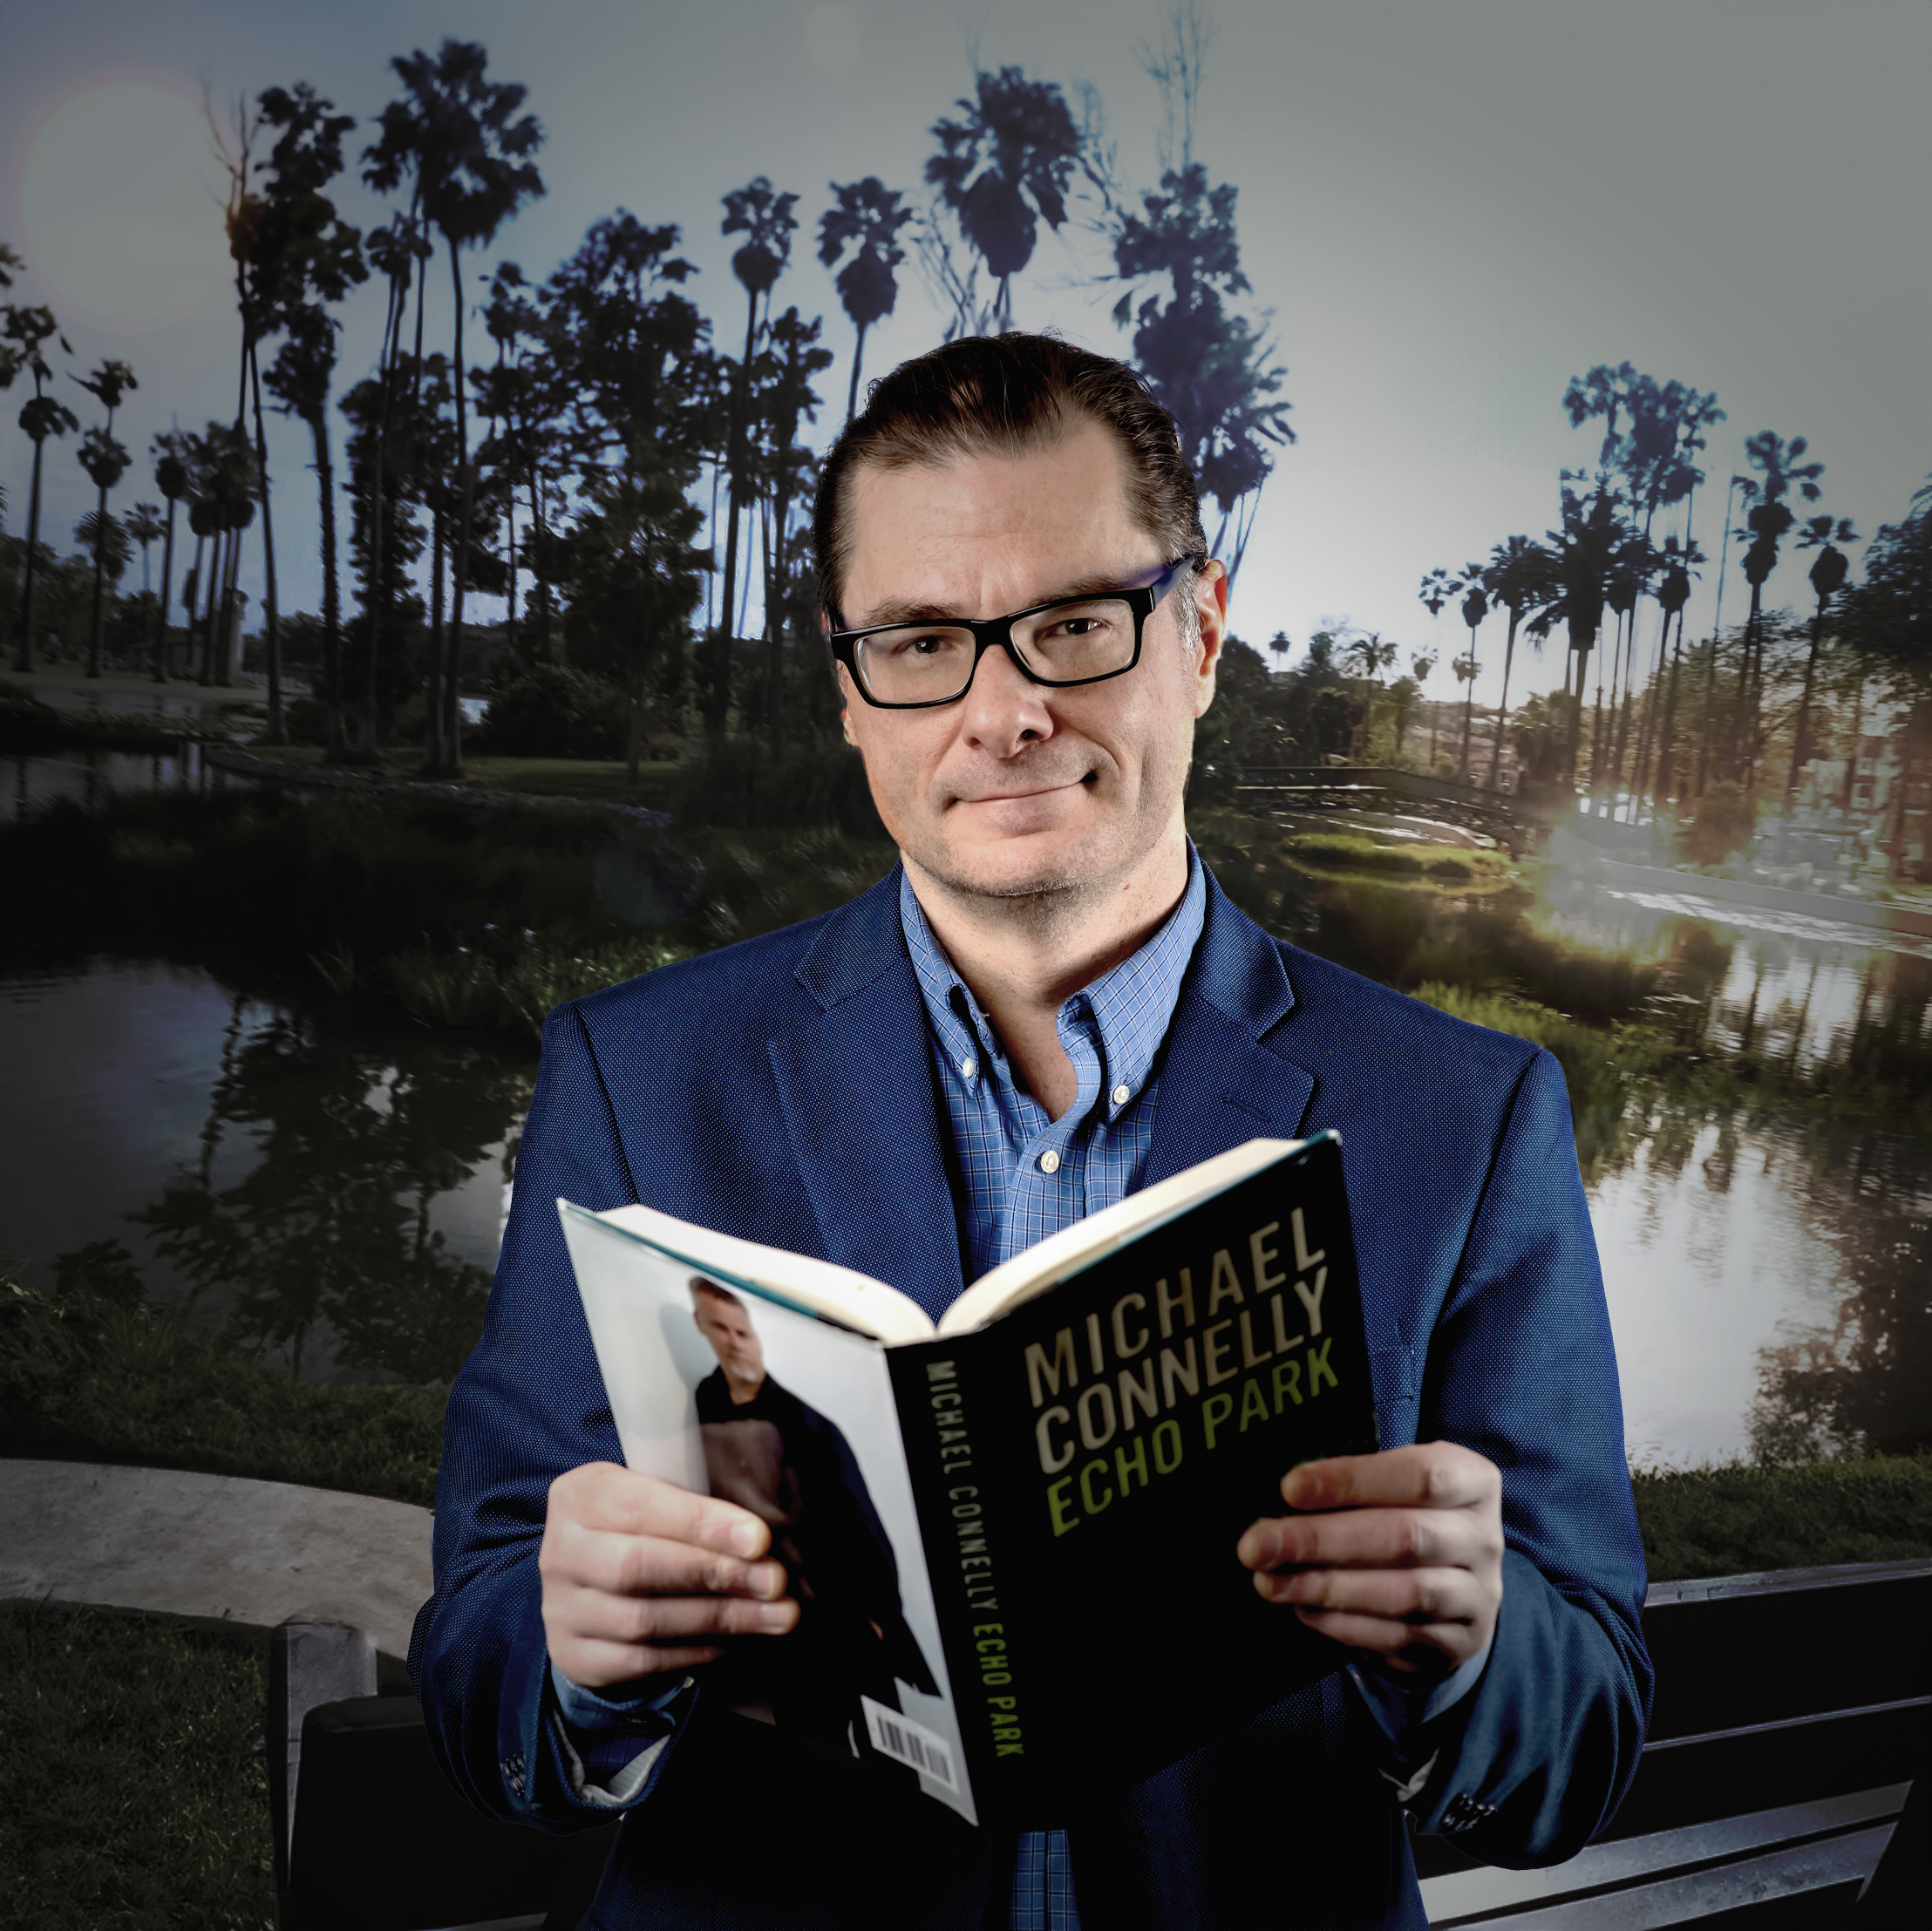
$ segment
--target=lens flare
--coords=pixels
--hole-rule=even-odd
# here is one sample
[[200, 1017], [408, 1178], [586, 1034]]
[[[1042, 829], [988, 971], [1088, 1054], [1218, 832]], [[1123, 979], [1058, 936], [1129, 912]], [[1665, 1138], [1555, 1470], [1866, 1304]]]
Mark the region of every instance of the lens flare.
[[221, 172], [201, 105], [190, 89], [164, 75], [122, 75], [85, 81], [45, 107], [17, 152], [14, 187], [19, 235], [29, 265], [59, 314], [112, 331], [139, 335], [177, 323], [228, 293], [231, 274], [222, 223]]

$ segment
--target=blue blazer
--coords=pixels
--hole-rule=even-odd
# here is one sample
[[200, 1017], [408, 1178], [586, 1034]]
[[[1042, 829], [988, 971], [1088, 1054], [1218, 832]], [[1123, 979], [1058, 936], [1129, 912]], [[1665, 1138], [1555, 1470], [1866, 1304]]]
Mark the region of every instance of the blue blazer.
[[[1652, 1687], [1638, 1619], [1646, 1580], [1626, 1467], [1612, 1343], [1560, 1070], [1545, 1051], [1461, 1023], [1269, 937], [1209, 881], [1207, 918], [1160, 1062], [1149, 1184], [1255, 1136], [1342, 1131], [1382, 1442], [1450, 1438], [1486, 1454], [1502, 1469], [1507, 1540], [1502, 1608], [1491, 1656], [1408, 1806], [1418, 1829], [1452, 1831], [1467, 1853], [1507, 1866], [1557, 1862], [1608, 1823], [1637, 1764]], [[565, 1831], [609, 1821], [573, 1796], [551, 1726], [537, 1560], [549, 1482], [579, 1464], [622, 1458], [553, 1206], [560, 1193], [597, 1209], [638, 1200], [716, 1228], [882, 1275], [936, 1316], [964, 1286], [956, 1184], [920, 996], [900, 927], [898, 872], [840, 911], [582, 999], [551, 1015], [484, 1336], [452, 1389], [435, 1520], [435, 1594], [418, 1616], [409, 1663], [439, 1760], [469, 1798], [496, 1816]], [[1012, 1848], [922, 1797], [881, 1786], [848, 1758], [704, 1704], [621, 1829], [592, 1917], [598, 1926], [1003, 1925]], [[1344, 1683], [1337, 1672], [1120, 1797], [1069, 1792], [1065, 1825], [1086, 1929], [1264, 1925], [1424, 1926], [1405, 1826], [1371, 1719]], [[1144, 1695], [1186, 1695], [1187, 1631], [1151, 1644]]]

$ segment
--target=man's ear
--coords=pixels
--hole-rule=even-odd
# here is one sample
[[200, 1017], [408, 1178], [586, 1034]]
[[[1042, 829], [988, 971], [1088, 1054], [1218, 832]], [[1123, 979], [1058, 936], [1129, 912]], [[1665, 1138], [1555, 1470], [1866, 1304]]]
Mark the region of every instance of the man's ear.
[[1227, 609], [1229, 585], [1227, 571], [1218, 560], [1209, 559], [1193, 583], [1201, 643], [1196, 670], [1195, 717], [1203, 716], [1212, 704], [1221, 649], [1228, 629]]

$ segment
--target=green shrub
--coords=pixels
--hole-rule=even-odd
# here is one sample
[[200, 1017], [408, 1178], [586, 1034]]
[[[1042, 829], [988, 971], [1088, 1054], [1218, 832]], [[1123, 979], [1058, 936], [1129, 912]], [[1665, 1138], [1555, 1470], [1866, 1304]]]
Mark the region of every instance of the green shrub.
[[1636, 1472], [1632, 1479], [1650, 1576], [1655, 1581], [1932, 1556], [1932, 1454], [1829, 1461], [1787, 1470], [1738, 1465], [1681, 1472]]
[[679, 949], [644, 937], [573, 944], [546, 935], [528, 935], [504, 955], [460, 949], [452, 953], [416, 949], [394, 955], [384, 962], [384, 975], [410, 1014], [431, 1024], [470, 1027], [518, 1026], [540, 1035], [548, 1012], [561, 1003], [635, 977], [684, 955]]
[[1291, 858], [1316, 867], [1425, 878], [1452, 883], [1499, 882], [1509, 876], [1512, 864], [1505, 853], [1486, 849], [1412, 844], [1385, 844], [1363, 835], [1337, 833], [1310, 833], [1283, 840], [1283, 852]]
[[582, 670], [559, 664], [536, 664], [495, 693], [486, 711], [478, 747], [492, 755], [611, 758], [625, 755], [628, 727], [625, 697], [609, 682]]
[[45, 1296], [17, 1283], [0, 1283], [0, 1456], [114, 1460], [308, 1484], [429, 1506], [433, 1500], [445, 1397], [434, 1390], [393, 1385], [331, 1386], [266, 1370], [221, 1329], [197, 1336], [179, 1309], [133, 1302], [115, 1289], [113, 1268], [98, 1264], [66, 1270], [59, 1293]]
[[194, 1926], [216, 1931], [260, 1931], [275, 1921], [273, 1852], [262, 1735], [266, 1707], [265, 1654], [250, 1636], [193, 1628], [165, 1618], [10, 1604], [0, 1614], [0, 1928], [26, 1931], [98, 1931], [98, 1928]]
[[674, 819], [683, 827], [724, 830], [834, 826], [854, 839], [880, 840], [887, 835], [874, 807], [861, 754], [844, 744], [793, 745], [776, 754], [758, 738], [738, 738], [711, 745], [677, 773], [671, 785], [670, 803]]
[[1680, 833], [1680, 847], [1684, 860], [1696, 864], [1718, 865], [1732, 854], [1749, 850], [1756, 833], [1759, 799], [1728, 780], [1718, 785], [1698, 799], [1693, 819]]

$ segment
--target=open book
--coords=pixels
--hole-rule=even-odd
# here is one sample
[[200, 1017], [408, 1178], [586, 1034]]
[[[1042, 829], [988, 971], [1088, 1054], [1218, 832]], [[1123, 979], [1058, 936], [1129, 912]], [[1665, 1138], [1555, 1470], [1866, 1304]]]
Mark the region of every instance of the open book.
[[1337, 1135], [1298, 1142], [1256, 1139], [1077, 1223], [981, 1278], [935, 1323], [903, 1293], [854, 1271], [711, 1232], [637, 1205], [599, 1214], [558, 1203], [622, 1449], [629, 1466], [738, 1502], [765, 1519], [803, 1613], [787, 1636], [742, 1639], [711, 1671], [730, 1703], [854, 1751], [976, 1821], [1040, 1827], [1065, 1822], [1071, 1792], [1138, 1781], [1337, 1666], [1339, 1653], [1283, 1607], [1263, 1602], [1234, 1550], [1255, 1518], [1282, 1513], [1279, 1479], [1297, 1461], [1377, 1447], [1370, 1374]]

